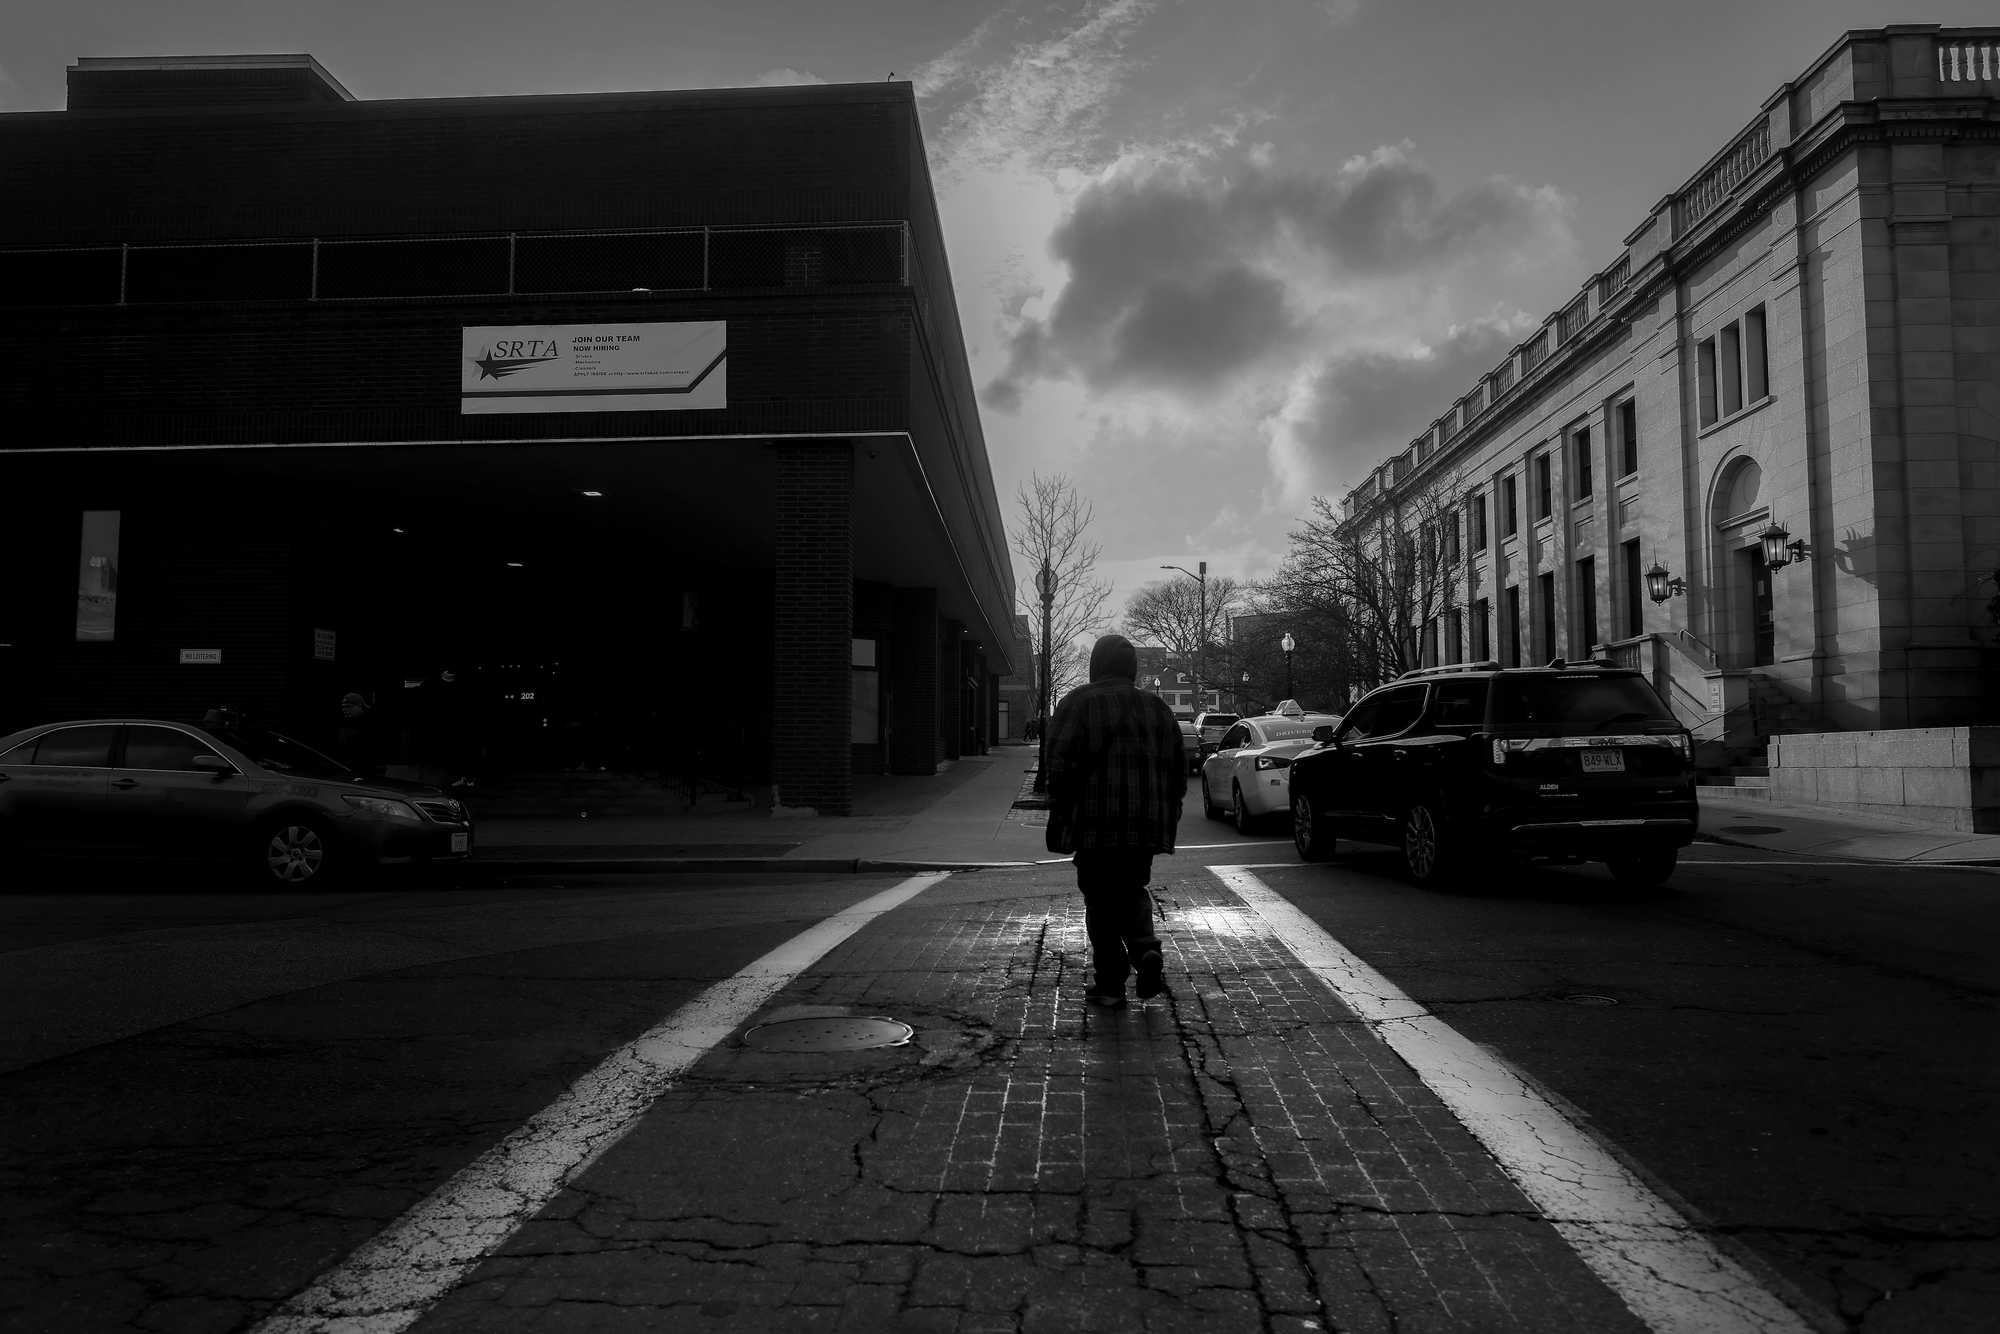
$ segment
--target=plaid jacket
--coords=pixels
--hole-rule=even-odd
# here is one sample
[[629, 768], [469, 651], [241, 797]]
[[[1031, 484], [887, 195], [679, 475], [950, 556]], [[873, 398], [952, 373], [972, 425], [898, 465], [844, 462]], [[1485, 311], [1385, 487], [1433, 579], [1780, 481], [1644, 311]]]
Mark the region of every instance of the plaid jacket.
[[1051, 852], [1072, 853], [1080, 849], [1119, 847], [1171, 853], [1187, 784], [1188, 759], [1178, 723], [1163, 699], [1138, 690], [1130, 680], [1109, 677], [1076, 689], [1063, 698], [1049, 723], [1048, 747], [1050, 814], [1046, 843]]

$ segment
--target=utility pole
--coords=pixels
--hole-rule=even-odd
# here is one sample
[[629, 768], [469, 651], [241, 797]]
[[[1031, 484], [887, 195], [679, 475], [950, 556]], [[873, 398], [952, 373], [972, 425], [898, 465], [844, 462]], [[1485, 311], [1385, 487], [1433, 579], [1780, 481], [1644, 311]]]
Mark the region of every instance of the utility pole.
[[1198, 586], [1198, 611], [1199, 625], [1195, 651], [1194, 676], [1194, 711], [1198, 715], [1204, 711], [1202, 688], [1204, 659], [1207, 625], [1205, 606], [1206, 562], [1201, 560], [1198, 564], [1198, 573], [1190, 572], [1181, 567], [1173, 565], [1161, 565], [1162, 569], [1173, 570], [1196, 579]]
[[1053, 598], [1056, 590], [1056, 579], [1046, 556], [1037, 575], [1037, 587], [1042, 606], [1042, 620], [1039, 717], [1038, 737], [1040, 745], [1037, 772], [1031, 789], [1039, 793], [1046, 790], [1051, 684], [1051, 631]]

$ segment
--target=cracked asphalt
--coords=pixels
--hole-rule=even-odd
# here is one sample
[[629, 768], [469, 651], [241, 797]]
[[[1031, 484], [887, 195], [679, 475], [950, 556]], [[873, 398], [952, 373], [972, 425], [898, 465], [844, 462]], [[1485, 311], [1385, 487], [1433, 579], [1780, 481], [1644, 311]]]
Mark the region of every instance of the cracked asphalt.
[[[1432, 1090], [1201, 867], [1241, 862], [1434, 1015], [1515, 1065], [1815, 1329], [1984, 1331], [2000, 1304], [1994, 997], [1995, 878], [1968, 872], [1847, 870], [1702, 847], [1665, 893], [1610, 895], [1595, 868], [1560, 869], [1500, 893], [1416, 891], [1365, 851], [1317, 868], [1217, 829], [1218, 846], [1158, 863], [1172, 998], [1109, 1012], [1080, 1004], [1087, 948], [1067, 866], [957, 874], [871, 924], [784, 985], [750, 1022], [840, 1014], [895, 1017], [916, 1030], [905, 1047], [830, 1053], [760, 1051], [734, 1034], [701, 1058], [553, 1199], [512, 1205], [512, 1235], [410, 1327], [431, 1330], [1634, 1330], [1646, 1328], [1545, 1217]], [[411, 887], [281, 900], [170, 889], [0, 895], [7, 940], [0, 1039], [0, 1330], [248, 1330], [553, 1101], [595, 1064], [745, 964], [894, 878], [792, 876], [550, 881], [476, 890]]]

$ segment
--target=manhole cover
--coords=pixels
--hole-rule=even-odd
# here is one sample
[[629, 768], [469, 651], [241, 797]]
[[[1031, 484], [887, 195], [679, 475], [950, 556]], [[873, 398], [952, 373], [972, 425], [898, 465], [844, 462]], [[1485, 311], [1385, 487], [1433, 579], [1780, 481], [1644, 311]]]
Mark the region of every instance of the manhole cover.
[[794, 1052], [849, 1051], [903, 1045], [911, 1039], [915, 1030], [907, 1024], [881, 1017], [832, 1016], [790, 1019], [757, 1026], [745, 1035], [745, 1043], [764, 1050]]
[[1614, 1006], [1620, 1003], [1615, 998], [1600, 994], [1586, 993], [1564, 995], [1560, 998], [1563, 1002], [1576, 1005], [1589, 1006]]
[[1733, 825], [1723, 827], [1722, 832], [1747, 835], [1754, 834], [1772, 834], [1784, 832], [1781, 827], [1751, 824], [1752, 825]]

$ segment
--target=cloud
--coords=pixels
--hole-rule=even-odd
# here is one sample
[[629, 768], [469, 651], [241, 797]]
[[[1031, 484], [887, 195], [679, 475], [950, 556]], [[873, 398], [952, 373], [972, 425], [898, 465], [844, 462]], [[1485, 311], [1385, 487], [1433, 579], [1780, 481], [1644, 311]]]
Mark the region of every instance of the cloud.
[[758, 87], [821, 84], [828, 82], [819, 75], [789, 67], [782, 67], [768, 70], [755, 76], [749, 85]]
[[1271, 459], [1285, 502], [1296, 507], [1304, 497], [1348, 488], [1377, 463], [1402, 449], [1503, 359], [1509, 350], [1541, 322], [1524, 314], [1495, 314], [1453, 326], [1434, 340], [1401, 346], [1359, 347], [1330, 357], [1300, 376], [1272, 442]]
[[1499, 267], [1569, 240], [1567, 201], [1557, 193], [1494, 178], [1448, 192], [1405, 143], [1351, 158], [1330, 173], [1284, 168], [1259, 149], [1119, 163], [1083, 191], [1050, 240], [1051, 253], [1068, 277], [1046, 318], [1021, 318], [1010, 340], [1008, 365], [986, 390], [989, 404], [1004, 411], [1036, 379], [1075, 376], [1098, 388], [1174, 386], [1203, 393], [1231, 374], [1264, 364], [1286, 346], [1308, 350], [1316, 314], [1331, 316], [1400, 286], [1406, 303], [1469, 269]]
[[941, 111], [942, 125], [932, 144], [934, 160], [947, 175], [1027, 157], [1045, 166], [1095, 162], [1097, 133], [1108, 102], [1123, 80], [1130, 40], [1157, 6], [1157, 0], [1109, 0], [1086, 6], [1079, 20], [1049, 35], [1001, 49], [1000, 36], [1026, 22], [1018, 2], [984, 20], [971, 34], [918, 70], [912, 80], [920, 101]]

